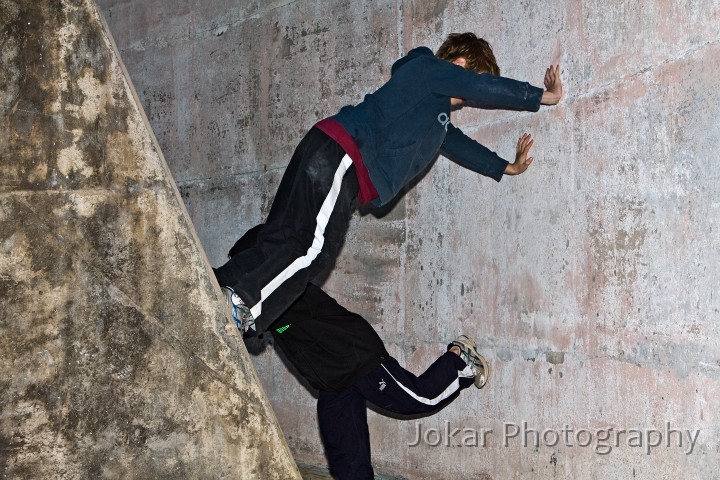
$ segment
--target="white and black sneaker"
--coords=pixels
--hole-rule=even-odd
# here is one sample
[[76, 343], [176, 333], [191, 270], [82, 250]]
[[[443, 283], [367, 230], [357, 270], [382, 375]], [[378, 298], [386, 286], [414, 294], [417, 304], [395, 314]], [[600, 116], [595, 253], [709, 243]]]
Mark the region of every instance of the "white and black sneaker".
[[477, 388], [481, 388], [486, 384], [489, 377], [489, 368], [487, 363], [483, 356], [478, 354], [474, 340], [464, 335], [460, 335], [459, 337], [448, 345], [448, 351], [453, 347], [458, 347], [460, 351], [460, 357], [472, 370], [475, 375], [474, 380], [474, 384]]
[[241, 298], [236, 294], [232, 288], [228, 287], [222, 287], [222, 291], [230, 314], [235, 322], [237, 328], [241, 334], [245, 334], [249, 329], [255, 331], [255, 320], [252, 315], [249, 308], [245, 305]]

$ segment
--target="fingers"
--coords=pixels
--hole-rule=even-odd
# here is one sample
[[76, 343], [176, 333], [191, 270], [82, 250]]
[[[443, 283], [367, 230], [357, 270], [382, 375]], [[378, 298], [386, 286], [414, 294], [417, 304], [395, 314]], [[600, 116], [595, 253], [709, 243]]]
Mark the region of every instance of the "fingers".
[[517, 145], [517, 153], [527, 154], [534, 143], [534, 139], [533, 139], [530, 133], [524, 133], [519, 137]]
[[559, 68], [561, 68], [559, 64], [555, 65], [550, 65], [546, 70], [546, 76], [550, 75], [554, 77], [555, 77], [559, 76], [560, 72]]
[[554, 84], [560, 80], [560, 65], [559, 64], [555, 65], [550, 65], [546, 70], [544, 80], [545, 85], [548, 89], [554, 85]]
[[529, 133], [523, 133], [519, 138], [517, 144], [517, 150], [514, 164], [508, 165], [505, 173], [512, 175], [516, 175], [524, 173], [533, 161], [535, 158], [527, 156], [535, 141]]
[[556, 65], [554, 69], [553, 69], [551, 65], [551, 70], [552, 70], [551, 74], [553, 81], [553, 83], [557, 83], [561, 81], [560, 72], [560, 64]]

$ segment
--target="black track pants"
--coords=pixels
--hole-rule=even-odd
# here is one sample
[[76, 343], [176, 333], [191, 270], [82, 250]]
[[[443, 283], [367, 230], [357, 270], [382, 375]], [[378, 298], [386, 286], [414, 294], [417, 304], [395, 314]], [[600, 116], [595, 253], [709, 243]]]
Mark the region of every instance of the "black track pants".
[[231, 287], [251, 310], [256, 322], [257, 334], [264, 332], [304, 291], [307, 284], [333, 266], [343, 244], [358, 192], [358, 185], [352, 160], [335, 141], [317, 128], [312, 128], [298, 146], [284, 174], [265, 224], [259, 234], [256, 246], [234, 255], [227, 263], [214, 271], [220, 285]]

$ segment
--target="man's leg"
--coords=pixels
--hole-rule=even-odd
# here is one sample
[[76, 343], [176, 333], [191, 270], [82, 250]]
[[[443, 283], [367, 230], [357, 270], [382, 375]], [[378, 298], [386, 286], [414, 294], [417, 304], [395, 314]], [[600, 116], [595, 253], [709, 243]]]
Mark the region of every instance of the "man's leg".
[[307, 283], [333, 263], [342, 246], [349, 223], [358, 189], [357, 181], [351, 160], [337, 143], [318, 129], [312, 129], [298, 146], [284, 175], [265, 224], [259, 233], [256, 246], [234, 255], [227, 263], [214, 270], [218, 281], [222, 287], [231, 287], [249, 309], [256, 323], [257, 333], [262, 333], [304, 290]]
[[359, 380], [355, 385], [363, 396], [372, 403], [386, 410], [400, 414], [409, 414], [426, 413], [439, 409], [454, 400], [461, 390], [473, 384], [475, 375], [471, 368], [455, 353], [449, 351], [440, 356], [422, 375], [417, 376], [400, 366], [396, 359], [389, 357], [384, 359], [381, 365]]
[[317, 405], [319, 427], [329, 465], [330, 472], [341, 480], [366, 480], [375, 478], [371, 462], [370, 445], [365, 398], [354, 388], [352, 387], [340, 393], [320, 392]]

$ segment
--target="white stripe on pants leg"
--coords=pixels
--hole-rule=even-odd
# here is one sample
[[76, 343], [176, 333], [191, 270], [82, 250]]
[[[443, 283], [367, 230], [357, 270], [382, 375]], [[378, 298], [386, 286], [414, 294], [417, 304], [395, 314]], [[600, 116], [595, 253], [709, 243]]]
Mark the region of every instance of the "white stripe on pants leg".
[[269, 282], [266, 286], [261, 289], [261, 297], [259, 302], [251, 308], [251, 313], [253, 317], [257, 319], [262, 311], [262, 302], [268, 298], [278, 287], [293, 275], [300, 270], [308, 267], [321, 252], [325, 240], [324, 233], [340, 193], [342, 182], [345, 174], [352, 165], [352, 159], [346, 154], [342, 159], [334, 175], [332, 185], [316, 217], [316, 225], [313, 242], [305, 255], [296, 259], [278, 275]]
[[383, 368], [390, 376], [397, 385], [411, 397], [420, 403], [427, 405], [437, 405], [444, 400], [448, 398], [457, 391], [460, 389], [459, 378], [464, 377], [473, 377], [471, 368], [468, 366], [463, 370], [458, 372], [458, 377], [442, 392], [437, 396], [431, 399], [419, 396], [409, 388], [399, 382], [385, 366], [381, 364]]

